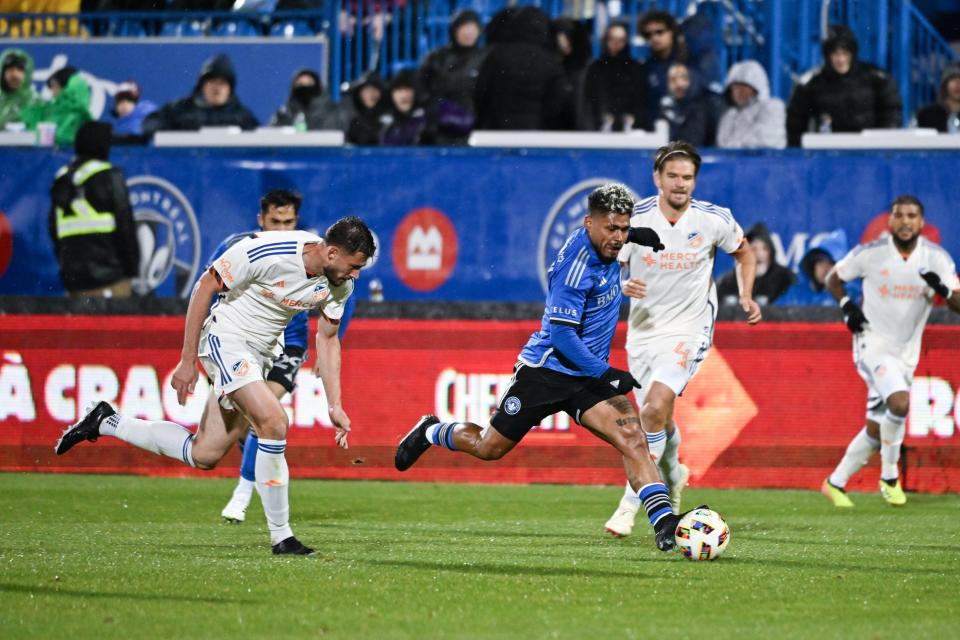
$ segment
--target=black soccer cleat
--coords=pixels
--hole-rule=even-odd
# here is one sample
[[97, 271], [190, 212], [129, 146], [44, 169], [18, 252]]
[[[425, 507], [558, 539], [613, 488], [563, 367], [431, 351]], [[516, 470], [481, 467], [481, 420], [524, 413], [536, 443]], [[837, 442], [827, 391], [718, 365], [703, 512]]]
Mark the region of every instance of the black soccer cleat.
[[110, 404], [101, 400], [85, 417], [64, 431], [55, 447], [55, 455], [62, 455], [68, 451], [77, 444], [83, 441], [96, 441], [100, 435], [99, 426], [103, 420], [116, 413]]
[[661, 527], [656, 531], [655, 540], [656, 546], [660, 551], [669, 552], [675, 548], [676, 544], [676, 532], [677, 526], [682, 518], [692, 511], [699, 509], [709, 509], [708, 505], [700, 505], [678, 515], [676, 514], [668, 514], [660, 520]]
[[428, 414], [423, 416], [403, 439], [398, 446], [395, 457], [395, 468], [399, 471], [405, 471], [413, 465], [425, 451], [431, 447], [431, 443], [426, 439], [425, 432], [428, 427], [440, 422], [437, 416]]
[[310, 556], [315, 554], [315, 550], [304, 545], [294, 536], [291, 536], [272, 546], [272, 553], [275, 555], [297, 555]]

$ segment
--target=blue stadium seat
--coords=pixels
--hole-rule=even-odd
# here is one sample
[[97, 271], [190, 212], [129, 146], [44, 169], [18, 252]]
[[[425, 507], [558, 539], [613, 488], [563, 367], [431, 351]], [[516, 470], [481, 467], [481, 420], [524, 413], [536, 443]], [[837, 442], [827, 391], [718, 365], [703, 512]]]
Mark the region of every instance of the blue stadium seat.
[[316, 35], [308, 22], [300, 20], [292, 20], [275, 23], [270, 30], [270, 35], [276, 37], [292, 38], [293, 37], [311, 37]]
[[162, 37], [192, 37], [203, 36], [207, 27], [204, 22], [197, 20], [192, 21], [170, 22], [164, 24], [159, 35]]
[[248, 20], [234, 20], [221, 23], [211, 29], [208, 35], [222, 37], [245, 37], [260, 36], [261, 32], [259, 28]]

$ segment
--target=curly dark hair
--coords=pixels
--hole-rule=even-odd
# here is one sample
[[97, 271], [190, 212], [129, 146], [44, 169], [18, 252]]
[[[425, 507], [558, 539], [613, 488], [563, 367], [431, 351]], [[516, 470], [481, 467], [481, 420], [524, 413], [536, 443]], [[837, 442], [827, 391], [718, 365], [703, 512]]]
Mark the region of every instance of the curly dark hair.
[[591, 215], [603, 215], [611, 213], [631, 215], [635, 204], [635, 200], [629, 188], [620, 183], [608, 183], [596, 188], [588, 197], [588, 207]]

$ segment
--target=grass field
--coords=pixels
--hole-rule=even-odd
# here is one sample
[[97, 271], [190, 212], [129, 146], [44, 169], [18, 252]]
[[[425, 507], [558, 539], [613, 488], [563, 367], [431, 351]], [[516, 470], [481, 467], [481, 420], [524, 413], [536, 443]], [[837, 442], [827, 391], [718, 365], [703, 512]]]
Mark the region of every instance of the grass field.
[[492, 638], [835, 638], [956, 637], [960, 608], [956, 587], [960, 569], [960, 496], [911, 496], [907, 507], [894, 511], [873, 494], [854, 495], [858, 507], [845, 513], [831, 508], [818, 493], [790, 491], [688, 491], [689, 505], [703, 500], [725, 515], [733, 532], [728, 554], [715, 563], [696, 563], [655, 551], [648, 526], [629, 539], [615, 540], [600, 532], [619, 495], [616, 488], [549, 486], [494, 486], [351, 482], [295, 481], [291, 489], [296, 535], [320, 552], [312, 558], [270, 556], [261, 507], [252, 506], [244, 525], [220, 524], [218, 515], [232, 488], [232, 481], [95, 476], [0, 474], [0, 638], [302, 638]]

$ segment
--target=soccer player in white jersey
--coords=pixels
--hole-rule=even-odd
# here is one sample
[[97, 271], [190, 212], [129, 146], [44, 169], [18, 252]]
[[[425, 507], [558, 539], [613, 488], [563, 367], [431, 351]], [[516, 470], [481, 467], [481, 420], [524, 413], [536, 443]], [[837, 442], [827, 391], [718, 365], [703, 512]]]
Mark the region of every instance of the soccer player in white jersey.
[[[670, 489], [673, 510], [679, 514], [681, 493], [690, 475], [685, 465], [679, 464], [678, 451], [681, 436], [673, 417], [674, 404], [705, 359], [712, 344], [718, 297], [712, 277], [716, 250], [726, 251], [735, 259], [740, 304], [750, 325], [761, 321], [761, 311], [752, 297], [756, 260], [739, 224], [728, 209], [692, 198], [701, 159], [693, 145], [679, 140], [659, 148], [655, 156], [653, 179], [659, 194], [638, 201], [630, 226], [653, 228], [667, 248], [656, 254], [647, 248], [631, 244], [625, 245], [619, 257], [629, 275], [622, 288], [631, 301], [626, 345], [630, 372], [642, 386], [635, 393], [651, 455], [658, 464]], [[630, 535], [640, 504], [635, 493], [628, 489], [604, 528], [615, 537]]]
[[[281, 351], [278, 339], [289, 321], [300, 311], [318, 309], [320, 314], [313, 373], [322, 380], [337, 444], [346, 449], [350, 423], [341, 402], [338, 324], [361, 268], [375, 253], [375, 241], [365, 222], [353, 216], [339, 220], [326, 230], [323, 239], [307, 231], [264, 231], [233, 245], [212, 265], [195, 286], [187, 309], [182, 358], [171, 379], [181, 405], [194, 390], [199, 375], [198, 360], [214, 384], [196, 434], [172, 422], [143, 420], [119, 415], [107, 402], [99, 402], [82, 420], [66, 430], [54, 449], [59, 456], [83, 440], [93, 441], [107, 434], [151, 452], [167, 456], [203, 470], [213, 469], [249, 424], [259, 437], [256, 471], [257, 488], [263, 504], [274, 554], [312, 555], [313, 550], [299, 542], [290, 528], [288, 498], [289, 470], [284, 456], [288, 421], [283, 406], [264, 380], [271, 364]], [[219, 290], [227, 294], [210, 309], [210, 298]]]
[[[910, 388], [914, 371], [919, 361], [922, 333], [931, 310], [934, 294], [939, 294], [953, 312], [960, 313], [960, 286], [954, 262], [944, 249], [920, 235], [924, 222], [923, 204], [913, 195], [901, 195], [893, 200], [889, 221], [890, 235], [854, 248], [828, 273], [826, 285], [842, 308], [845, 324], [853, 334], [853, 358], [858, 372], [868, 386], [866, 425], [852, 440], [838, 466], [822, 484], [821, 491], [837, 507], [852, 507], [853, 503], [845, 491], [848, 480], [863, 467], [878, 449], [881, 455], [880, 493], [886, 502], [895, 506], [905, 505], [906, 499], [899, 478], [898, 464], [909, 410]], [[863, 308], [848, 297], [843, 283], [862, 278]]]

